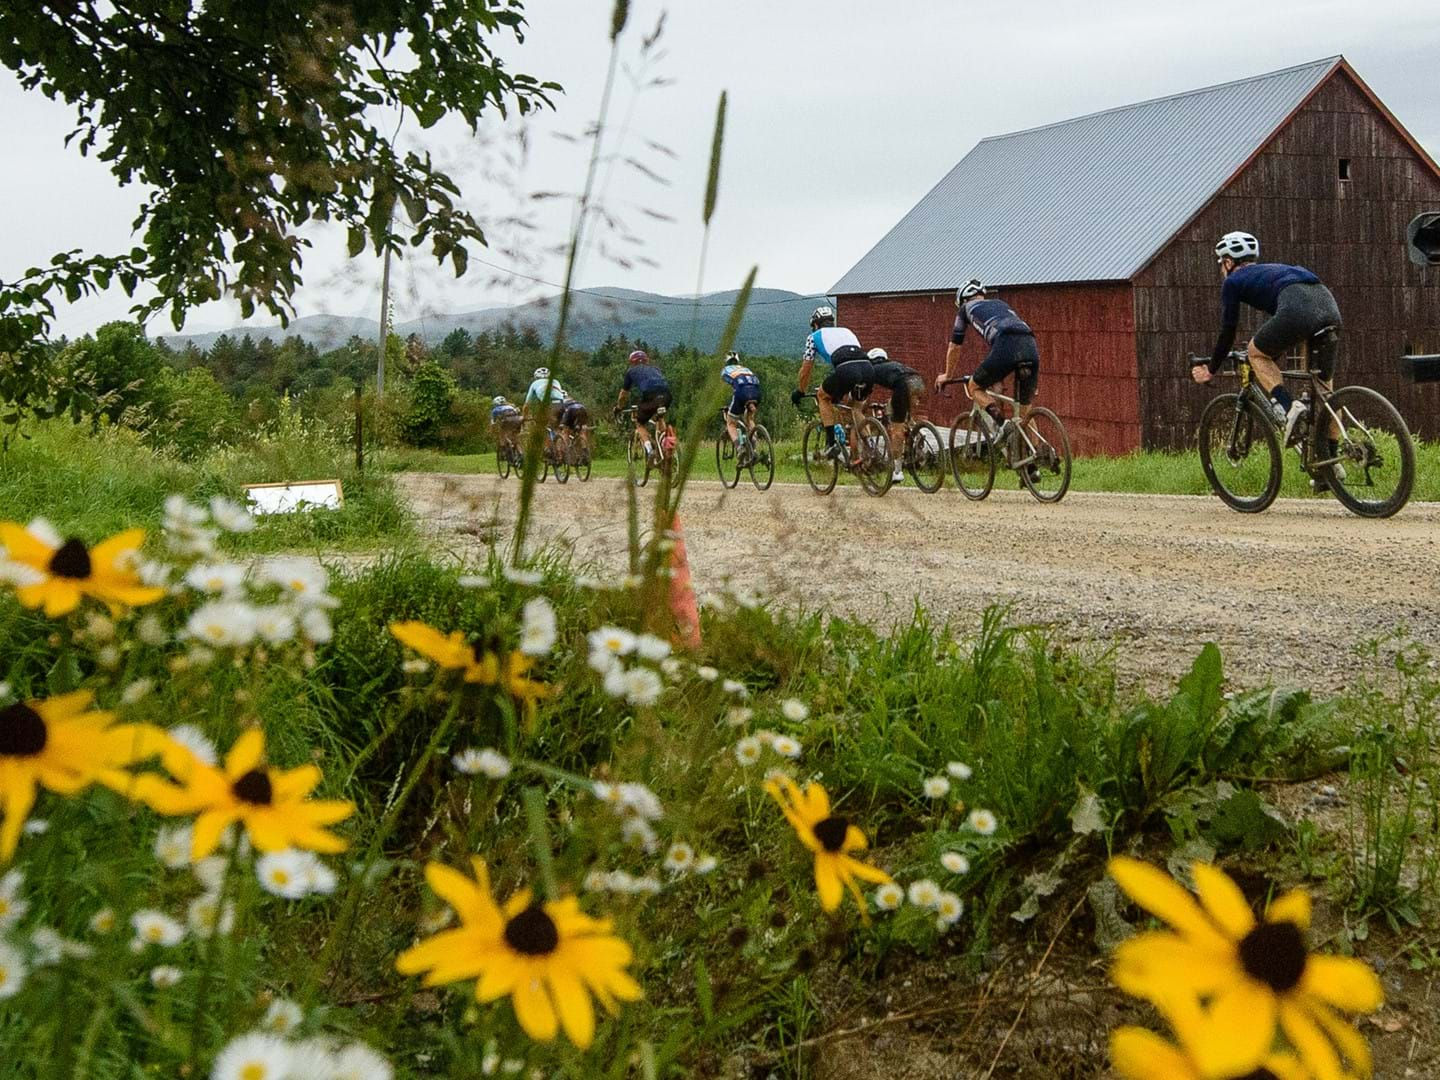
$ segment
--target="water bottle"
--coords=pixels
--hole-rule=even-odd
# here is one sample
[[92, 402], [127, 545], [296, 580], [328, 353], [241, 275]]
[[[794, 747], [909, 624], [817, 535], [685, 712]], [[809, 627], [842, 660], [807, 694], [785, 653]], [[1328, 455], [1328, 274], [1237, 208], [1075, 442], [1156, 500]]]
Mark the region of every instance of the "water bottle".
[[1270, 401], [1270, 410], [1276, 422], [1282, 425], [1285, 423], [1287, 416], [1287, 410], [1278, 402], [1272, 398]]
[[839, 445], [843, 447], [848, 445], [847, 435], [844, 426], [837, 424], [835, 426], [836, 440]]

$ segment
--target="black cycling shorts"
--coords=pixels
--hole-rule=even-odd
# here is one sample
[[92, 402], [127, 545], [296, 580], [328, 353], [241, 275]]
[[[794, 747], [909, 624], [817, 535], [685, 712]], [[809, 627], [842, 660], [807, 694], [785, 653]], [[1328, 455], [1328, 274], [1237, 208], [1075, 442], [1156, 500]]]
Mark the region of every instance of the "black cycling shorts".
[[988, 389], [1013, 373], [1016, 377], [1016, 401], [1027, 406], [1032, 402], [1038, 385], [1039, 365], [1038, 349], [1033, 335], [1020, 333], [1002, 333], [993, 342], [988, 354], [972, 375], [972, 384], [981, 389]]
[[867, 359], [860, 359], [841, 362], [824, 380], [821, 385], [825, 393], [833, 400], [838, 402], [848, 396], [857, 401], [867, 399], [873, 388], [874, 373], [872, 363]]
[[761, 399], [761, 387], [757, 384], [748, 384], [734, 387], [731, 400], [726, 408], [730, 415], [738, 418], [744, 415], [747, 405], [754, 403], [758, 405]]
[[574, 430], [578, 430], [590, 422], [587, 408], [579, 402], [571, 402], [565, 406], [560, 415], [559, 421], [560, 427]]
[[[1276, 313], [1263, 323], [1254, 335], [1253, 343], [1260, 352], [1273, 359], [1278, 359], [1290, 349], [1299, 345], [1326, 327], [1341, 327], [1341, 315], [1333, 295], [1327, 287], [1318, 283], [1295, 283], [1284, 288], [1279, 294]], [[1334, 376], [1335, 350], [1328, 342], [1326, 346], [1312, 351], [1311, 366], [1327, 382]]]
[[663, 407], [668, 408], [672, 403], [671, 391], [667, 388], [644, 392], [637, 404], [636, 421], [638, 425], [648, 423], [659, 409]]
[[922, 399], [925, 388], [924, 379], [918, 376], [908, 376], [891, 391], [890, 412], [892, 422], [903, 423], [909, 421], [914, 405]]

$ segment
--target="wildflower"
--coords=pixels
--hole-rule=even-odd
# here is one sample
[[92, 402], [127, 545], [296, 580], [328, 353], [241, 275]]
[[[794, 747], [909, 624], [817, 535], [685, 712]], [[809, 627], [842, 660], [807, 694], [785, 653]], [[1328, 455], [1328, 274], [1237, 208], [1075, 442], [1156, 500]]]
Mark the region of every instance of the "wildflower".
[[201, 860], [215, 851], [226, 828], [239, 821], [257, 850], [268, 853], [295, 847], [331, 853], [345, 850], [347, 843], [324, 828], [351, 816], [354, 804], [341, 800], [312, 800], [307, 798], [322, 780], [321, 770], [312, 763], [285, 771], [265, 764], [265, 740], [262, 732], [252, 728], [237, 739], [225, 758], [223, 769], [201, 761], [185, 746], [169, 740], [160, 754], [163, 767], [177, 782], [171, 783], [151, 774], [136, 779], [136, 795], [165, 817], [195, 814], [191, 859]]
[[958, 921], [962, 914], [964, 908], [962, 900], [953, 892], [941, 891], [936, 899], [934, 909], [937, 914], [938, 920], [942, 927], [951, 925]]
[[48, 831], [49, 825], [46, 819], [31, 818], [27, 820], [22, 830], [25, 835], [43, 835]]
[[452, 763], [459, 772], [468, 775], [483, 774], [491, 779], [502, 779], [510, 774], [512, 766], [509, 760], [491, 748], [476, 750], [472, 748], [461, 752], [452, 758]]
[[659, 879], [651, 875], [645, 875], [634, 879], [631, 884], [631, 892], [642, 895], [657, 895], [663, 887]]
[[328, 574], [324, 567], [311, 560], [293, 557], [271, 560], [261, 565], [256, 572], [256, 579], [259, 583], [277, 585], [289, 601], [300, 607], [335, 607], [338, 602], [328, 594]]
[[252, 532], [256, 525], [255, 520], [247, 508], [229, 499], [216, 495], [210, 501], [210, 510], [215, 524], [225, 531], [236, 533]]
[[542, 656], [548, 654], [555, 643], [557, 635], [556, 616], [553, 608], [549, 601], [543, 597], [535, 597], [528, 601], [523, 607], [520, 652], [530, 656]]
[[192, 567], [185, 575], [184, 582], [194, 590], [220, 596], [233, 597], [241, 591], [244, 583], [246, 571], [242, 565], [231, 563], [200, 563]]
[[636, 638], [635, 647], [636, 654], [643, 659], [655, 662], [661, 662], [670, 657], [672, 647], [670, 643], [664, 639], [648, 633], [643, 633]]
[[181, 724], [166, 730], [166, 734], [170, 740], [185, 748], [204, 764], [214, 766], [218, 761], [218, 753], [213, 743], [197, 726], [190, 724]]
[[303, 1022], [304, 1013], [299, 1005], [287, 999], [277, 998], [270, 1003], [261, 1021], [261, 1027], [281, 1035], [291, 1035]]
[[210, 1076], [212, 1080], [282, 1080], [290, 1075], [294, 1056], [290, 1044], [279, 1036], [260, 1032], [251, 1032], [232, 1039], [222, 1050], [215, 1060]]
[[508, 583], [524, 586], [532, 586], [539, 585], [543, 580], [543, 574], [539, 571], [519, 569], [511, 567], [505, 567], [502, 571], [502, 576]]
[[190, 902], [187, 909], [187, 924], [196, 938], [208, 939], [218, 934], [227, 935], [233, 930], [235, 918], [235, 910], [233, 905], [227, 903], [222, 910], [218, 894], [208, 891]]
[[430, 670], [431, 665], [428, 660], [417, 658], [412, 658], [404, 661], [401, 666], [404, 673], [411, 675], [418, 675], [423, 674]]
[[299, 851], [292, 849], [263, 854], [256, 864], [256, 873], [262, 887], [273, 895], [292, 900], [305, 897], [310, 891], [310, 881], [307, 864]]
[[177, 967], [166, 965], [161, 965], [150, 969], [149, 978], [151, 983], [155, 988], [167, 989], [176, 985], [183, 979], [183, 972]]
[[12, 522], [0, 522], [0, 543], [5, 547], [9, 562], [28, 569], [13, 581], [18, 602], [26, 608], [43, 608], [46, 616], [56, 618], [73, 612], [87, 595], [115, 608], [144, 606], [164, 597], [164, 589], [144, 585], [133, 568], [146, 535], [140, 528], [121, 532], [90, 549], [78, 538], [63, 539], [45, 519], [35, 519], [28, 527]]
[[659, 674], [647, 668], [637, 666], [626, 672], [624, 678], [626, 701], [633, 705], [640, 706], [652, 706], [665, 688]]
[[127, 706], [133, 706], [149, 695], [154, 689], [155, 684], [153, 679], [147, 678], [139, 678], [126, 685], [121, 694], [121, 703]]
[[[254, 614], [256, 634], [269, 644], [282, 644], [293, 639], [298, 631], [295, 617], [287, 608], [270, 605], [256, 608]], [[322, 611], [320, 616], [325, 617]]]
[[945, 851], [940, 858], [940, 863], [945, 870], [954, 875], [964, 875], [970, 871], [970, 862], [964, 854], [954, 851]]
[[[1182, 1045], [1178, 1047], [1147, 1030], [1126, 1026], [1112, 1031], [1110, 1043], [1112, 1065], [1122, 1080], [1209, 1080], [1196, 1058], [1184, 1048], [1187, 1038], [1193, 1043], [1204, 1021], [1202, 1009], [1195, 1001], [1180, 997], [1169, 1000], [1161, 1010], [1178, 1033], [1182, 1033]], [[1270, 1052], [1262, 1059], [1260, 1067], [1246, 1075], [1252, 1078], [1269, 1078], [1273, 1080], [1310, 1080], [1313, 1074], [1290, 1052]]]
[[719, 676], [719, 671], [713, 666], [696, 666], [695, 675], [699, 678], [708, 682], [713, 682], [717, 680]]
[[620, 784], [603, 781], [597, 781], [592, 786], [592, 792], [599, 801], [610, 804], [617, 809], [621, 807], [622, 797]]
[[[1173, 931], [1151, 931], [1131, 938], [1116, 950], [1112, 976], [1123, 991], [1151, 1001], [1168, 1014], [1182, 1018], [1176, 1029], [1204, 1076], [1243, 1075], [1259, 1067], [1275, 1040], [1277, 1023], [1308, 1069], [1324, 1077], [1340, 1076], [1339, 1051], [1365, 1076], [1370, 1073], [1370, 1055], [1364, 1039], [1335, 1012], [1369, 1013], [1384, 1001], [1379, 978], [1357, 959], [1311, 954], [1304, 938], [1310, 922], [1310, 897], [1300, 889], [1282, 895], [1269, 905], [1264, 921], [1257, 921], [1239, 888], [1220, 869], [1198, 862], [1192, 868], [1200, 902], [1161, 870], [1124, 856], [1111, 859], [1110, 874], [1135, 903], [1173, 927]], [[1211, 1004], [1194, 1015], [1203, 997]]]
[[364, 1043], [352, 1043], [336, 1052], [331, 1062], [329, 1076], [330, 1080], [392, 1080], [394, 1070], [386, 1059]]
[[671, 844], [665, 856], [664, 861], [665, 868], [673, 873], [683, 873], [692, 869], [696, 858], [694, 850], [690, 845], [678, 841]]
[[714, 871], [718, 866], [718, 858], [709, 854], [698, 857], [694, 866], [694, 873], [701, 875], [706, 875]]
[[726, 722], [732, 726], [739, 727], [749, 722], [753, 717], [753, 710], [743, 706], [731, 706], [726, 711]]
[[191, 615], [186, 626], [187, 633], [193, 638], [212, 648], [243, 647], [253, 642], [258, 632], [259, 612], [247, 602], [236, 600], [221, 600], [204, 604]]
[[973, 771], [970, 766], [962, 762], [956, 761], [952, 761], [946, 764], [946, 772], [953, 778], [960, 781], [968, 781], [973, 776]]
[[4, 809], [4, 822], [0, 829], [0, 862], [8, 861], [13, 855], [39, 785], [63, 795], [74, 795], [95, 781], [125, 793], [135, 779], [122, 768], [154, 753], [163, 740], [161, 731], [148, 725], [125, 724], [113, 725], [114, 714], [106, 711], [86, 711], [94, 696], [88, 691], [78, 691], [41, 700], [18, 701], [0, 709], [0, 803]]
[[337, 886], [337, 877], [333, 870], [311, 852], [301, 852], [302, 868], [311, 895], [331, 895]]
[[229, 868], [228, 859], [217, 855], [213, 855], [192, 863], [191, 869], [197, 881], [207, 892], [217, 894], [223, 890], [224, 880]]
[[190, 853], [193, 846], [193, 828], [189, 825], [170, 827], [163, 827], [158, 831], [154, 844], [153, 851], [158, 861], [167, 868], [174, 870], [186, 867], [191, 862]]
[[673, 679], [677, 678], [683, 670], [683, 664], [678, 658], [672, 657], [666, 657], [660, 661], [660, 670], [665, 677]]
[[142, 909], [132, 914], [130, 921], [136, 935], [131, 946], [134, 951], [139, 951], [150, 944], [167, 948], [177, 946], [185, 937], [185, 928], [177, 921], [164, 913], [151, 909]]
[[463, 681], [467, 683], [501, 687], [529, 708], [553, 691], [545, 684], [529, 679], [527, 673], [535, 661], [519, 651], [512, 652], [502, 660], [498, 639], [469, 643], [461, 631], [453, 631], [448, 636], [421, 621], [393, 622], [389, 629], [398, 640], [434, 662], [443, 669], [463, 671]]
[[65, 939], [53, 928], [40, 926], [31, 931], [30, 938], [32, 961], [36, 967], [48, 967], [59, 963], [65, 955]]
[[627, 692], [626, 676], [627, 670], [620, 661], [614, 658], [609, 658], [605, 661], [611, 665], [604, 673], [602, 687], [610, 697], [621, 698], [625, 696]]
[[977, 809], [970, 812], [967, 819], [967, 824], [973, 831], [982, 836], [991, 836], [997, 831], [998, 821], [993, 813], [984, 809]]
[[791, 722], [800, 723], [808, 718], [810, 710], [805, 704], [795, 699], [786, 699], [781, 706], [782, 715]]
[[160, 619], [152, 613], [147, 613], [136, 624], [136, 636], [142, 643], [154, 647], [164, 646], [169, 641], [169, 635]]
[[96, 912], [91, 918], [88, 925], [92, 932], [103, 934], [111, 933], [117, 925], [118, 921], [114, 911], [107, 907]]
[[931, 879], [918, 879], [910, 884], [907, 891], [907, 895], [910, 903], [915, 906], [927, 909], [934, 909], [939, 901], [941, 890]]
[[573, 584], [578, 588], [593, 591], [599, 591], [604, 589], [608, 586], [600, 579], [590, 575], [576, 575], [573, 579]]
[[867, 917], [865, 901], [856, 883], [857, 879], [876, 884], [892, 881], [888, 874], [853, 857], [850, 853], [866, 849], [867, 841], [862, 831], [843, 817], [832, 814], [828, 795], [820, 783], [811, 783], [803, 790], [787, 777], [780, 776], [766, 782], [766, 790], [776, 801], [802, 843], [814, 856], [814, 876], [822, 909], [830, 913], [840, 906], [845, 888], [849, 889], [861, 911], [862, 917]]
[[925, 797], [932, 799], [941, 799], [948, 795], [951, 788], [950, 782], [945, 776], [935, 776], [925, 779], [923, 787]]
[[797, 740], [785, 735], [775, 735], [770, 741], [770, 745], [775, 752], [783, 757], [795, 759], [801, 755], [802, 750], [801, 745]]
[[23, 986], [29, 973], [23, 956], [18, 950], [4, 941], [0, 939], [0, 999], [7, 999], [15, 996]]
[[19, 869], [8, 871], [0, 880], [0, 931], [6, 930], [17, 923], [29, 910], [29, 903], [21, 898], [19, 893], [23, 883], [23, 874]]
[[644, 579], [642, 575], [634, 573], [629, 573], [622, 576], [620, 580], [620, 587], [623, 589], [636, 589], [641, 587], [644, 583]]
[[182, 495], [172, 494], [166, 498], [164, 505], [164, 529], [169, 530], [188, 530], [204, 525], [208, 520], [208, 516], [204, 508], [189, 503]]
[[741, 682], [731, 679], [725, 679], [722, 683], [722, 688], [725, 693], [744, 699], [749, 696], [748, 688]]
[[634, 817], [626, 819], [622, 826], [622, 838], [626, 841], [636, 844], [648, 853], [654, 853], [658, 848], [658, 839], [652, 826], [643, 818]]
[[607, 625], [591, 632], [587, 637], [590, 649], [588, 663], [595, 670], [602, 673], [608, 672], [613, 665], [617, 657], [629, 655], [636, 649], [638, 640], [634, 634], [621, 628]]
[[484, 860], [473, 858], [474, 880], [451, 868], [432, 862], [426, 869], [427, 880], [437, 894], [454, 908], [462, 921], [459, 928], [440, 933], [399, 955], [395, 966], [404, 975], [425, 974], [425, 985], [432, 986], [476, 978], [476, 1000], [484, 1004], [509, 995], [520, 1027], [533, 1039], [549, 1042], [562, 1029], [573, 1045], [586, 1050], [593, 1040], [595, 1025], [592, 995], [612, 1014], [618, 1001], [639, 1001], [644, 991], [625, 970], [634, 958], [629, 944], [613, 934], [611, 922], [584, 915], [574, 897], [548, 901], [537, 901], [529, 890], [521, 890], [499, 907], [494, 901]]
[[873, 894], [877, 908], [881, 910], [890, 911], [898, 909], [903, 901], [905, 896], [904, 890], [897, 884], [893, 882], [888, 882], [879, 886]]

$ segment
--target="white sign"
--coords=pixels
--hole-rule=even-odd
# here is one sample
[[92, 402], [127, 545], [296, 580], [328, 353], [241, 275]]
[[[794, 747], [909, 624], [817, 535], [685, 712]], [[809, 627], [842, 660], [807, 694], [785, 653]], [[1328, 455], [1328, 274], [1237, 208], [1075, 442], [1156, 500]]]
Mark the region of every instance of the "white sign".
[[306, 512], [319, 509], [339, 509], [343, 504], [343, 492], [340, 479], [316, 481], [275, 483], [245, 485], [248, 506], [255, 514]]

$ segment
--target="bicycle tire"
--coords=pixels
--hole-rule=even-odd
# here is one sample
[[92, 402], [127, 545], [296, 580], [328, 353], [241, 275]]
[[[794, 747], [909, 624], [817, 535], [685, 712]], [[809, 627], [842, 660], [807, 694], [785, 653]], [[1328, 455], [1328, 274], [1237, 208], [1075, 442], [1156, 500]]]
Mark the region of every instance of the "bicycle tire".
[[571, 469], [581, 482], [587, 482], [591, 477], [591, 461], [588, 448], [582, 447], [577, 455], [577, 459], [571, 463]]
[[497, 447], [496, 454], [496, 466], [499, 477], [503, 480], [508, 478], [510, 471], [510, 462], [508, 454], [503, 447]]
[[773, 483], [775, 471], [774, 446], [767, 429], [763, 426], [756, 424], [751, 435], [752, 459], [749, 469], [752, 482], [758, 491], [767, 491]]
[[889, 448], [889, 435], [884, 424], [873, 417], [867, 417], [857, 426], [856, 437], [860, 463], [857, 471], [863, 488], [872, 496], [881, 497], [887, 493], [893, 483], [893, 457]]
[[[1058, 415], [1045, 407], [1032, 407], [1028, 423], [1035, 425], [1036, 432], [1046, 445], [1035, 448], [1041, 460], [1020, 471], [1022, 483], [1038, 501], [1057, 504], [1068, 491], [1072, 469], [1072, 456], [1068, 433]], [[1053, 489], [1046, 486], [1053, 478], [1056, 484]], [[1053, 431], [1043, 430], [1047, 425], [1053, 425]]]
[[639, 487], [644, 487], [648, 483], [651, 466], [649, 455], [646, 453], [643, 440], [638, 432], [632, 431], [631, 437], [627, 451], [627, 455], [634, 484]]
[[724, 488], [732, 489], [738, 485], [740, 473], [736, 448], [727, 431], [723, 430], [715, 437], [715, 455], [718, 477]]
[[[1402, 416], [1392, 403], [1378, 392], [1363, 386], [1347, 386], [1333, 392], [1328, 398], [1330, 407], [1343, 421], [1339, 452], [1346, 472], [1343, 480], [1335, 479], [1335, 466], [1325, 466], [1311, 473], [1325, 480], [1336, 500], [1357, 516], [1380, 519], [1392, 516], [1407, 504], [1412, 493], [1416, 466], [1413, 438]], [[1372, 482], [1375, 471], [1390, 465], [1388, 472], [1394, 471], [1395, 461], [1386, 455], [1392, 454], [1399, 460], [1394, 490], [1383, 499], [1360, 498], [1359, 491], [1375, 486]], [[1312, 456], [1321, 448], [1321, 440], [1328, 437], [1328, 421], [1314, 424]], [[1345, 423], [1347, 415], [1355, 424], [1354, 429]]]
[[946, 469], [945, 446], [938, 429], [935, 425], [926, 421], [921, 421], [912, 426], [907, 433], [905, 443], [905, 464], [917, 488], [928, 494], [936, 493], [942, 488]]
[[568, 450], [567, 452], [559, 454], [553, 462], [552, 467], [557, 483], [564, 484], [568, 481], [569, 473]]
[[[1281, 450], [1272, 420], [1263, 414], [1254, 401], [1234, 393], [1217, 395], [1206, 407], [1201, 418], [1198, 435], [1202, 469], [1213, 492], [1232, 509], [1244, 513], [1261, 513], [1272, 504], [1280, 489], [1282, 473]], [[1248, 465], [1246, 490], [1259, 489], [1254, 495], [1238, 492], [1240, 471]], [[1220, 450], [1218, 468], [1214, 452]], [[1257, 455], [1257, 441], [1264, 460]]]
[[542, 484], [546, 482], [548, 472], [550, 465], [548, 456], [542, 447], [541, 455], [538, 460], [537, 481]]
[[835, 489], [839, 474], [839, 462], [824, 456], [826, 445], [826, 425], [818, 420], [807, 426], [802, 443], [803, 461], [807, 480], [816, 494], [827, 495]]
[[993, 488], [996, 471], [996, 456], [990, 435], [977, 409], [958, 417], [951, 429], [949, 441], [949, 452], [951, 473], [957, 487], [968, 500], [977, 501], [985, 499]]

